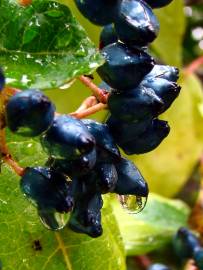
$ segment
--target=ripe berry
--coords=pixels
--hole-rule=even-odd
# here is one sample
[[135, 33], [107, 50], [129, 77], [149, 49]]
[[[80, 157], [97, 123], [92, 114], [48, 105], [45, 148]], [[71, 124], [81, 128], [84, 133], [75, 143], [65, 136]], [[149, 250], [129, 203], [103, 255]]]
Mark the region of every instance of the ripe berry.
[[96, 162], [96, 151], [94, 148], [92, 151], [77, 158], [72, 160], [56, 159], [51, 160], [51, 164], [49, 161], [49, 166], [53, 167], [54, 169], [59, 171], [66, 175], [67, 175], [72, 178], [72, 177], [84, 175], [88, 173], [94, 166]]
[[73, 206], [73, 201], [71, 183], [67, 181], [65, 177], [60, 173], [48, 168], [37, 167], [35, 168], [31, 168], [27, 167], [25, 173], [21, 179], [20, 183], [20, 187], [22, 191], [26, 196], [28, 198], [40, 209], [48, 209], [56, 211], [62, 213], [71, 211]]
[[109, 24], [109, 25], [104, 26], [100, 34], [100, 39], [99, 48], [101, 49], [110, 44], [117, 42], [118, 40], [117, 33], [116, 35], [115, 29], [113, 24]]
[[[129, 136], [128, 138], [128, 133], [126, 133], [126, 136], [122, 138], [117, 138], [115, 134], [114, 138], [115, 140], [125, 153], [129, 155], [136, 154], [140, 154], [149, 152], [156, 148], [169, 133], [170, 129], [166, 121], [158, 120], [159, 119], [154, 119], [151, 124], [144, 132], [136, 137], [132, 138]], [[130, 123], [129, 125], [129, 130], [130, 128]]]
[[148, 77], [144, 79], [141, 84], [143, 86], [150, 89], [150, 88], [154, 90], [155, 94], [160, 98], [161, 98], [164, 104], [161, 111], [162, 113], [168, 109], [171, 105], [175, 99], [176, 99], [180, 92], [181, 87], [177, 84], [174, 82], [169, 81], [165, 79], [158, 77], [150, 77], [146, 76]]
[[5, 78], [3, 72], [3, 71], [0, 67], [0, 91], [4, 88], [5, 84]]
[[130, 161], [126, 159], [122, 158], [122, 160], [117, 164], [116, 165], [117, 175], [118, 173], [118, 179], [114, 192], [120, 195], [134, 195], [143, 197], [147, 197], [149, 192], [147, 183], [146, 182], [141, 174], [135, 165]]
[[120, 159], [120, 153], [118, 148], [111, 134], [107, 125], [106, 124], [102, 124], [93, 120], [89, 119], [84, 119], [83, 122], [86, 126], [91, 135], [95, 138], [96, 143], [97, 155], [97, 162], [109, 162], [116, 161]]
[[113, 88], [121, 91], [123, 90], [135, 88], [142, 80], [146, 74], [150, 72], [154, 65], [154, 61], [152, 57], [142, 50], [137, 49], [133, 48], [130, 48], [124, 44], [118, 42], [109, 45], [103, 48], [101, 52], [104, 57], [106, 61], [103, 65], [98, 68], [97, 71], [100, 76], [107, 84]]
[[47, 153], [52, 157], [56, 159], [74, 160], [80, 157], [85, 154], [90, 153], [94, 148], [95, 144], [95, 140], [93, 136], [89, 132], [87, 128], [83, 123], [83, 122], [73, 117], [66, 115], [62, 115], [55, 118], [53, 124], [45, 134], [41, 137], [41, 141], [42, 145]]
[[136, 0], [122, 0], [119, 9], [118, 15], [115, 20], [115, 28], [119, 39], [128, 45], [133, 46], [139, 46], [141, 47], [146, 46], [150, 43], [157, 37], [159, 30], [159, 23], [155, 15], [152, 10], [144, 1]]
[[172, 270], [167, 266], [162, 264], [156, 263], [157, 264], [153, 264], [148, 268], [146, 269], [148, 270]]
[[138, 86], [138, 87], [130, 91], [122, 93], [111, 93], [108, 99], [108, 106], [112, 116], [116, 118], [124, 121], [131, 122], [143, 119], [151, 118], [157, 116], [162, 112], [163, 108], [163, 102], [159, 96], [157, 96], [153, 90], [142, 86]]
[[162, 65], [155, 65], [151, 71], [145, 76], [144, 80], [147, 80], [151, 78], [162, 78], [170, 81], [175, 82], [178, 80], [179, 76], [179, 72], [178, 68], [172, 66]]
[[172, 0], [156, 0], [158, 1], [150, 0], [143, 0], [150, 6], [152, 7], [150, 8], [161, 8], [165, 6], [166, 6], [172, 2]]
[[29, 90], [18, 93], [11, 97], [7, 104], [6, 109], [6, 122], [11, 131], [16, 132], [23, 136], [38, 136], [49, 128], [53, 121], [54, 117], [55, 107], [48, 98], [42, 93], [38, 90]]
[[85, 17], [93, 23], [99, 25], [105, 25], [113, 22], [116, 15], [117, 17], [118, 7], [120, 0], [74, 0], [78, 8], [83, 15]]

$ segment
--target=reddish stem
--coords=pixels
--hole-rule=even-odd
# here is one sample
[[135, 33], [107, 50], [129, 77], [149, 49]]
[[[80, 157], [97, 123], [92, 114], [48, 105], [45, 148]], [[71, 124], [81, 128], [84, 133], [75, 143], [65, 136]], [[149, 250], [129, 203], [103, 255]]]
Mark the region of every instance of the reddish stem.
[[77, 112], [77, 111], [70, 114], [70, 115], [75, 117], [79, 119], [81, 119], [93, 114], [97, 112], [107, 108], [107, 105], [102, 103], [99, 103], [85, 110]]
[[184, 270], [198, 270], [197, 266], [195, 264], [194, 260], [190, 259], [191, 260], [188, 260], [184, 268]]
[[97, 98], [100, 102], [106, 104], [108, 99], [109, 93], [108, 93], [105, 91], [101, 89], [92, 82], [89, 78], [84, 76], [80, 76], [78, 79], [85, 85], [92, 90], [93, 93]]
[[185, 71], [188, 75], [194, 73], [202, 64], [203, 66], [203, 56], [200, 57], [196, 59], [189, 65], [185, 68]]
[[23, 6], [27, 6], [32, 4], [32, 0], [19, 0], [19, 4]]
[[98, 104], [98, 102], [95, 96], [91, 96], [87, 98], [86, 98], [82, 103], [80, 106], [75, 112], [76, 113], [80, 112], [89, 108], [97, 104]]
[[135, 259], [138, 264], [144, 269], [147, 269], [152, 263], [152, 262], [148, 256], [144, 255], [139, 255], [141, 256], [136, 256]]

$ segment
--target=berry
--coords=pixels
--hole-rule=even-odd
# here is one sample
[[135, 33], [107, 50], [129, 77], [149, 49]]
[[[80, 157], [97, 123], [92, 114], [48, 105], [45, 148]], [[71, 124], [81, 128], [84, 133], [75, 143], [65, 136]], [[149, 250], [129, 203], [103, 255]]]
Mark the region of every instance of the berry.
[[71, 182], [68, 182], [64, 176], [60, 173], [55, 171], [48, 168], [39, 167], [33, 168], [27, 167], [25, 173], [21, 179], [20, 183], [20, 187], [25, 196], [29, 199], [35, 204], [37, 208], [42, 209], [48, 209], [52, 211], [56, 211], [60, 213], [68, 212], [72, 210], [73, 204]]
[[172, 2], [172, 0], [156, 0], [158, 1], [150, 0], [143, 0], [150, 6], [152, 7], [150, 8], [161, 8], [165, 6], [166, 6]]
[[101, 49], [110, 44], [117, 42], [118, 40], [117, 33], [116, 35], [115, 29], [113, 24], [109, 24], [109, 25], [104, 26], [100, 34], [100, 39], [99, 48]]
[[152, 10], [144, 1], [136, 0], [122, 0], [119, 8], [119, 12], [116, 18], [115, 23], [115, 28], [119, 39], [128, 45], [133, 46], [138, 46], [142, 47], [147, 45], [153, 41], [157, 37], [159, 30], [159, 23], [155, 15]]
[[41, 142], [44, 149], [50, 156], [56, 159], [74, 160], [80, 157], [85, 154], [90, 153], [94, 148], [95, 144], [95, 140], [93, 136], [89, 132], [87, 128], [83, 123], [83, 122], [73, 117], [66, 115], [62, 115], [55, 118], [53, 124], [49, 129], [41, 138]]
[[112, 89], [108, 84], [103, 81], [99, 84], [98, 88], [99, 87], [101, 89], [106, 91], [107, 92], [111, 92], [112, 90]]
[[114, 192], [120, 195], [134, 195], [142, 197], [147, 197], [149, 192], [147, 183], [146, 182], [141, 174], [135, 165], [130, 161], [126, 159], [122, 158], [122, 159], [116, 166], [118, 177], [118, 179]]
[[203, 248], [201, 247], [196, 247], [194, 250], [193, 254], [193, 258], [195, 262], [195, 263], [197, 266], [199, 270], [203, 270]]
[[148, 270], [170, 270], [170, 268], [168, 266], [158, 263], [154, 264], [153, 264], [148, 268], [146, 269]]
[[118, 148], [111, 134], [107, 125], [106, 124], [102, 124], [93, 120], [89, 119], [84, 119], [83, 122], [86, 126], [91, 135], [95, 138], [96, 143], [97, 155], [97, 162], [108, 162], [116, 161], [120, 159], [120, 153]]
[[95, 194], [91, 192], [90, 191], [85, 183], [80, 179], [75, 178], [74, 180], [73, 178], [73, 186], [75, 203], [73, 211], [71, 214], [68, 225], [74, 231], [80, 233], [84, 233], [92, 237], [97, 237], [101, 235], [102, 233], [101, 218], [101, 214], [100, 210], [101, 210], [103, 204], [102, 199], [100, 194]]
[[[149, 152], [156, 148], [169, 133], [170, 129], [166, 121], [158, 120], [159, 119], [154, 119], [144, 132], [134, 138], [128, 137], [128, 133], [126, 133], [126, 136], [122, 138], [117, 138], [115, 134], [114, 138], [117, 143], [127, 155], [137, 154], [141, 154]], [[129, 125], [129, 130], [130, 128], [130, 123]]]
[[113, 22], [116, 15], [117, 17], [118, 7], [120, 0], [74, 0], [78, 8], [83, 15], [85, 17], [93, 23], [97, 25], [106, 25]]
[[143, 80], [141, 84], [143, 86], [149, 89], [153, 89], [156, 95], [160, 98], [161, 98], [164, 103], [164, 105], [162, 108], [162, 113], [168, 109], [171, 105], [175, 99], [176, 99], [180, 92], [181, 87], [177, 84], [174, 82], [169, 81], [162, 78], [156, 77], [150, 77], [148, 78], [144, 77], [147, 78]]
[[178, 80], [179, 76], [179, 72], [178, 68], [172, 66], [162, 65], [155, 65], [151, 71], [146, 75], [144, 79], [147, 80], [151, 78], [162, 78], [170, 81], [175, 82]]
[[96, 70], [100, 76], [107, 84], [113, 88], [121, 91], [134, 88], [141, 82], [145, 75], [146, 75], [150, 72], [154, 65], [154, 61], [152, 57], [142, 50], [128, 47], [124, 44], [118, 42], [109, 45], [103, 48], [101, 52], [105, 59], [105, 63]]
[[153, 90], [142, 86], [138, 86], [138, 87], [130, 91], [122, 93], [111, 93], [108, 99], [108, 106], [111, 113], [115, 118], [125, 121], [131, 122], [143, 119], [145, 119], [157, 116], [163, 111], [163, 101], [157, 96]]
[[79, 176], [87, 174], [94, 166], [96, 162], [96, 150], [94, 149], [90, 152], [91, 153], [85, 154], [77, 158], [72, 160], [56, 159], [51, 160], [51, 162], [49, 162], [49, 166], [53, 167], [54, 169], [59, 171], [71, 177]]
[[0, 67], [0, 91], [4, 88], [5, 84], [5, 78], [3, 72], [3, 71]]
[[49, 128], [53, 121], [54, 117], [55, 107], [48, 98], [42, 93], [38, 90], [31, 89], [33, 90], [29, 90], [17, 93], [17, 94], [11, 97], [7, 104], [6, 109], [6, 122], [9, 128], [12, 132], [16, 132], [23, 136], [37, 136], [44, 132]]
[[177, 232], [174, 238], [173, 245], [174, 243], [174, 248], [176, 255], [182, 259], [191, 258], [195, 249], [200, 247], [199, 241], [197, 237], [189, 230], [186, 228], [180, 228]]

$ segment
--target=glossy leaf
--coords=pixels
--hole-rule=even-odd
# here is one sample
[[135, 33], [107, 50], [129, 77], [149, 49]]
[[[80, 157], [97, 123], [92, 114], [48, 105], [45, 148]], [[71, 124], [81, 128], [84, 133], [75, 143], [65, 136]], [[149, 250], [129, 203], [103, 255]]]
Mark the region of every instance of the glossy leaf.
[[[27, 200], [20, 191], [19, 186], [19, 177], [15, 175], [7, 165], [3, 165], [2, 172], [0, 176], [0, 242], [1, 245], [0, 256], [4, 269], [9, 269], [50, 270], [93, 270], [98, 269], [121, 270], [125, 270], [125, 262], [124, 251], [116, 221], [108, 201], [104, 204], [102, 220], [104, 229], [104, 235], [97, 239], [93, 239], [85, 235], [75, 233], [71, 231], [66, 227], [61, 231], [56, 233], [48, 230], [42, 226], [37, 215], [36, 210]], [[23, 139], [19, 136], [7, 134], [9, 148], [16, 160], [19, 160], [22, 166], [32, 165], [33, 166], [44, 164], [46, 157], [42, 150], [40, 145], [37, 140]]]
[[170, 200], [160, 196], [154, 194], [150, 194], [148, 200], [147, 204], [145, 208], [141, 213], [135, 214], [127, 214], [116, 201], [114, 205], [114, 211], [116, 215], [119, 225], [123, 239], [127, 255], [137, 255], [144, 254], [151, 251], [156, 250], [164, 246], [172, 240], [172, 237], [179, 227], [183, 226], [187, 226], [187, 220], [189, 212], [188, 208], [185, 204], [180, 201], [176, 200]]
[[52, 88], [61, 86], [76, 77], [82, 74], [88, 74], [94, 71], [99, 65], [103, 63], [103, 60], [81, 26], [72, 15], [68, 7], [53, 1], [47, 0], [33, 0], [33, 4], [25, 7], [20, 6], [17, 0], [2, 0], [0, 3], [0, 11], [1, 15], [0, 20], [1, 27], [0, 40], [0, 63], [4, 68], [7, 81], [9, 85], [21, 88], [32, 87], [41, 88]]
[[203, 120], [203, 93], [201, 84], [195, 76], [191, 75], [183, 75], [179, 83], [182, 87], [182, 89], [179, 96], [169, 110], [161, 116], [161, 118], [168, 121], [171, 128], [171, 130], [167, 138], [162, 142], [160, 146], [153, 151], [144, 155], [134, 156], [132, 158], [148, 182], [151, 191], [170, 197], [174, 196], [181, 188], [185, 183], [190, 175], [194, 167], [201, 155], [203, 147], [203, 125], [201, 124]]

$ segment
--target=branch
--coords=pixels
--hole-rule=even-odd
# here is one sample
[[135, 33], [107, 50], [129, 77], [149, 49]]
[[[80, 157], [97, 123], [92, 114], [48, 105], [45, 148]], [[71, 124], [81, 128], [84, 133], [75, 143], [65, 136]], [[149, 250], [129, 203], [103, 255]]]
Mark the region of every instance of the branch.
[[97, 98], [100, 102], [106, 104], [107, 102], [107, 98], [108, 100], [109, 93], [101, 89], [92, 82], [89, 78], [84, 76], [80, 76], [78, 79], [85, 85], [92, 90], [93, 93]]
[[93, 114], [100, 111], [104, 109], [107, 109], [107, 105], [102, 103], [99, 103], [85, 110], [77, 112], [78, 111], [71, 113], [70, 114], [70, 115], [75, 117], [76, 118], [81, 119]]
[[190, 64], [185, 68], [185, 73], [189, 75], [197, 71], [198, 68], [202, 65], [203, 65], [203, 56], [200, 57], [196, 59]]
[[147, 269], [152, 263], [152, 262], [148, 256], [144, 255], [139, 255], [141, 256], [136, 256], [134, 257], [136, 262], [144, 269]]

